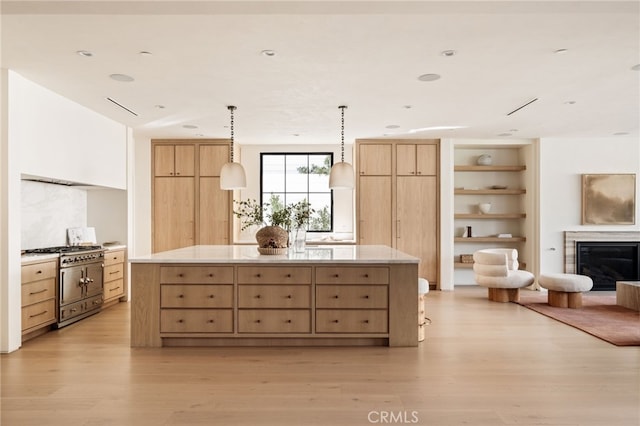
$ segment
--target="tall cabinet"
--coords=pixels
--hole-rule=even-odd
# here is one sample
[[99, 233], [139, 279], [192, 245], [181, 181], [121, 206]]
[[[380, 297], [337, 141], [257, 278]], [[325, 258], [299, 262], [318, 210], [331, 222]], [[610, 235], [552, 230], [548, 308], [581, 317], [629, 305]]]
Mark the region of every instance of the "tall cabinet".
[[199, 244], [229, 244], [231, 232], [231, 212], [232, 192], [219, 189], [220, 170], [223, 164], [228, 161], [229, 149], [229, 142], [225, 140], [152, 140], [152, 192], [153, 196], [152, 209], [152, 244], [154, 253]]
[[438, 188], [439, 140], [357, 140], [357, 238], [358, 244], [384, 244], [420, 258], [419, 276], [428, 279], [432, 286], [437, 286], [439, 279], [438, 261], [439, 231], [439, 201]]

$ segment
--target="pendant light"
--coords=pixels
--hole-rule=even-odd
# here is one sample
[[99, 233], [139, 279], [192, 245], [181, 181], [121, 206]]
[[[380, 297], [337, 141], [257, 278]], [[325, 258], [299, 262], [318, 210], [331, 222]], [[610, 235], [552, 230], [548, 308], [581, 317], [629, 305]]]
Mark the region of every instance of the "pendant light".
[[235, 106], [230, 106], [227, 107], [230, 112], [230, 138], [231, 142], [230, 147], [230, 162], [223, 165], [220, 174], [220, 188], [223, 190], [229, 190], [242, 189], [246, 188], [246, 175], [243, 166], [239, 163], [234, 163], [234, 111], [238, 108]]
[[343, 105], [338, 107], [341, 109], [341, 162], [334, 164], [331, 169], [329, 180], [329, 187], [332, 189], [354, 189], [354, 173], [353, 166], [349, 163], [344, 162], [344, 110], [348, 107]]

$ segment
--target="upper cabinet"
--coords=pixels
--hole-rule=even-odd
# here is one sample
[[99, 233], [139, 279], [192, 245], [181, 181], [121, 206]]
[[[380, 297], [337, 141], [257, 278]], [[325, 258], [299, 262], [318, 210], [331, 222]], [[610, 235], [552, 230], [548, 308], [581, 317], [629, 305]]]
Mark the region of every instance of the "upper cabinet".
[[433, 176], [437, 175], [437, 145], [433, 144], [426, 145], [422, 144], [398, 144], [396, 148], [396, 172], [398, 176], [422, 176], [429, 175]]
[[229, 147], [226, 145], [216, 145], [204, 144], [199, 146], [199, 173], [201, 177], [205, 176], [210, 177], [219, 177], [222, 166], [229, 161]]
[[154, 146], [154, 176], [166, 176], [179, 177], [194, 176], [195, 172], [195, 146], [190, 144], [180, 144], [172, 145], [158, 144]]
[[390, 176], [392, 173], [392, 145], [388, 144], [360, 144], [358, 150], [358, 175], [363, 176]]

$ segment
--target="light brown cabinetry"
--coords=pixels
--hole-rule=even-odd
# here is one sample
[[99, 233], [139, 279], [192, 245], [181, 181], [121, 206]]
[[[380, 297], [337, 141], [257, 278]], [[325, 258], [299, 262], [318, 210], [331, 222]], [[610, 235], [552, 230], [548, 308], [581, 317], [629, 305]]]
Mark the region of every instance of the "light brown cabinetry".
[[359, 244], [384, 244], [398, 249], [421, 259], [419, 275], [427, 279], [432, 286], [437, 286], [439, 278], [438, 246], [439, 238], [439, 171], [439, 140], [390, 140], [383, 142], [376, 140], [358, 140], [357, 174], [358, 178], [356, 191], [357, 209], [357, 240]]
[[153, 230], [152, 239], [154, 253], [197, 244], [229, 244], [231, 239], [232, 215], [232, 192], [220, 190], [220, 168], [228, 161], [229, 151], [229, 143], [225, 140], [204, 140], [195, 142], [191, 140], [153, 140], [152, 144], [153, 150]]
[[126, 271], [125, 267], [126, 263], [126, 250], [107, 250], [104, 255], [103, 283], [104, 291], [104, 301], [102, 307], [103, 309], [111, 305], [119, 302], [121, 298], [125, 296]]
[[35, 261], [21, 265], [21, 294], [22, 330], [23, 340], [28, 340], [29, 337], [37, 335], [39, 331], [45, 332], [48, 330], [48, 326], [56, 322], [56, 296], [58, 263], [57, 259], [42, 261]]
[[160, 268], [160, 333], [233, 333], [233, 268], [214, 266], [207, 267], [189, 266], [169, 266]]
[[[407, 278], [416, 274], [418, 265], [301, 266], [286, 264], [271, 266], [245, 264], [228, 266], [138, 264], [132, 263], [133, 282], [140, 283], [141, 288], [133, 288], [132, 325], [132, 346], [161, 346], [166, 343], [180, 345], [224, 345], [247, 344], [253, 345], [292, 344], [362, 344], [412, 346], [417, 342], [417, 312], [416, 291], [417, 283], [407, 283]], [[158, 316], [157, 328], [153, 323]], [[152, 314], [157, 308], [159, 315]]]

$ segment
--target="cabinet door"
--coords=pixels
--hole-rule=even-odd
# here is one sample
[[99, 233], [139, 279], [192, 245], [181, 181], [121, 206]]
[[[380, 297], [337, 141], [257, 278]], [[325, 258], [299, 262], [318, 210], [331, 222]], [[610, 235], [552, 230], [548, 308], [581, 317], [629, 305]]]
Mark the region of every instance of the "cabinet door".
[[153, 225], [153, 246], [154, 252], [164, 251], [194, 245], [195, 220], [194, 183], [194, 178], [185, 177], [175, 178], [167, 178], [161, 177], [154, 180], [154, 188], [153, 211], [154, 216]]
[[194, 145], [175, 145], [175, 176], [195, 176], [195, 149]]
[[220, 172], [223, 165], [229, 161], [229, 145], [201, 145], [199, 148], [199, 176], [220, 176]]
[[382, 175], [384, 176], [391, 175], [391, 152], [392, 146], [389, 144], [361, 144], [359, 147], [359, 175]]
[[174, 145], [154, 145], [154, 176], [173, 176], [175, 171], [174, 168]]
[[391, 176], [361, 176], [359, 180], [358, 223], [358, 240], [359, 244], [379, 244], [392, 246], [391, 237]]
[[405, 175], [410, 176], [416, 174], [416, 145], [410, 144], [400, 144], [396, 146], [396, 174], [399, 176]]
[[220, 177], [202, 177], [199, 181], [199, 229], [198, 233], [199, 239], [199, 244], [214, 245], [225, 245], [230, 244], [230, 201], [231, 191], [220, 190]]
[[431, 176], [437, 175], [437, 145], [433, 144], [426, 144], [424, 145], [416, 145], [416, 174], [424, 176], [426, 175]]
[[397, 177], [396, 240], [396, 248], [421, 259], [419, 267], [419, 276], [433, 282], [437, 282], [437, 196], [436, 177], [427, 176], [423, 177]]

